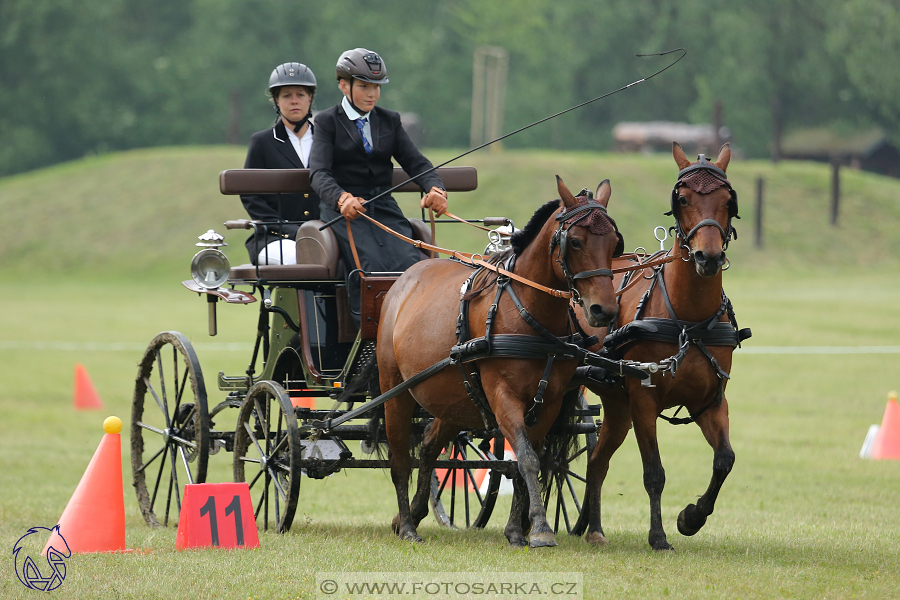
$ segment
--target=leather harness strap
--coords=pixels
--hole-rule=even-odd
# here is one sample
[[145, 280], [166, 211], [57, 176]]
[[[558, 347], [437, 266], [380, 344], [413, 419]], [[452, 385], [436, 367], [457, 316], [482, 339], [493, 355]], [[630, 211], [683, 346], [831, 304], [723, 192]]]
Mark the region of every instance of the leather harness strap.
[[[357, 269], [362, 271], [361, 264], [358, 255], [351, 227], [351, 219], [345, 219], [347, 232], [349, 243], [352, 253], [353, 258]], [[372, 221], [377, 223], [377, 221], [372, 220]]]
[[[699, 323], [681, 321], [676, 317], [665, 283], [663, 267], [655, 269], [653, 280], [639, 302], [633, 321], [608, 335], [603, 345], [615, 354], [620, 354], [625, 346], [633, 342], [644, 340], [654, 340], [678, 344], [679, 351], [668, 360], [673, 378], [691, 343], [705, 356], [710, 363], [718, 379], [718, 388], [712, 401], [687, 418], [676, 418], [681, 406], [671, 418], [661, 414], [658, 416], [672, 424], [688, 424], [693, 422], [712, 405], [721, 406], [724, 396], [725, 381], [730, 377], [708, 350], [706, 345], [720, 345], [734, 348], [751, 335], [749, 329], [739, 330], [730, 301], [722, 290], [722, 301], [716, 313]], [[670, 319], [643, 318], [643, 312], [657, 283]], [[728, 322], [720, 321], [721, 315], [728, 315]]]
[[[484, 260], [482, 255], [446, 249], [419, 240], [415, 240], [401, 234], [365, 214], [360, 214], [383, 230], [409, 243], [418, 248], [450, 256], [464, 263], [483, 267], [498, 274], [503, 275], [558, 298], [572, 298], [571, 292], [550, 288], [522, 277]], [[671, 255], [630, 266], [611, 269], [612, 273], [621, 273], [639, 270], [650, 267], [655, 267], [676, 260], [678, 255]]]

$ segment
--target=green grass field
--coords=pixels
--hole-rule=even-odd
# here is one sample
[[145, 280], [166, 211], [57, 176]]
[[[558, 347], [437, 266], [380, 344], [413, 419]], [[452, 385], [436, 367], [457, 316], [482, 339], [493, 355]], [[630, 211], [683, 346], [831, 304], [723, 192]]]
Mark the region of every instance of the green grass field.
[[[243, 149], [219, 148], [142, 151], [93, 159], [0, 181], [0, 206], [12, 231], [0, 241], [5, 287], [0, 314], [0, 405], [5, 427], [0, 442], [0, 536], [8, 557], [0, 563], [0, 598], [24, 598], [34, 594], [16, 580], [10, 550], [29, 527], [55, 524], [102, 437], [102, 419], [114, 413], [126, 421], [124, 465], [127, 546], [148, 552], [120, 555], [79, 555], [69, 560], [67, 581], [53, 593], [66, 598], [316, 598], [315, 577], [322, 572], [581, 572], [585, 598], [900, 598], [900, 462], [859, 460], [858, 453], [869, 425], [880, 422], [889, 390], [900, 388], [900, 354], [770, 354], [764, 349], [782, 346], [900, 346], [899, 203], [900, 182], [848, 171], [843, 183], [847, 198], [839, 229], [827, 226], [827, 169], [823, 166], [734, 162], [730, 172], [741, 197], [740, 239], [730, 249], [733, 267], [724, 279], [741, 325], [755, 334], [736, 355], [728, 392], [736, 463], [705, 529], [692, 538], [680, 537], [674, 523], [679, 511], [704, 491], [710, 475], [712, 454], [697, 428], [660, 425], [660, 445], [667, 476], [662, 515], [675, 553], [656, 554], [647, 546], [648, 506], [636, 444], [631, 435], [613, 460], [604, 495], [604, 526], [611, 545], [601, 550], [561, 534], [558, 548], [535, 551], [510, 550], [502, 533], [507, 505], [501, 501], [485, 531], [449, 531], [427, 519], [420, 528], [425, 544], [399, 543], [388, 527], [397, 506], [388, 474], [377, 471], [343, 472], [321, 481], [302, 480], [297, 518], [287, 535], [262, 534], [259, 551], [175, 551], [175, 528], [151, 530], [143, 524], [132, 489], [127, 434], [136, 364], [149, 340], [161, 330], [181, 330], [195, 343], [209, 386], [216, 372], [241, 373], [250, 352], [228, 349], [250, 346], [256, 312], [252, 307], [222, 306], [217, 338], [206, 336], [206, 303], [182, 288], [196, 235], [240, 214], [239, 200], [217, 195], [216, 172], [241, 165]], [[521, 226], [536, 206], [554, 195], [552, 174], [558, 173], [577, 189], [610, 177], [614, 191], [610, 209], [631, 246], [652, 244], [652, 226], [662, 224], [675, 168], [670, 158], [512, 152], [478, 155], [480, 191], [458, 199], [459, 215], [510, 214]], [[101, 412], [72, 410], [72, 376], [75, 363], [84, 363], [106, 406]], [[752, 248], [752, 189], [757, 173], [768, 178], [766, 249]], [[484, 242], [454, 229], [439, 242], [473, 250]], [[229, 480], [230, 454], [213, 456], [211, 480]], [[243, 262], [242, 236], [229, 236], [232, 263]]]

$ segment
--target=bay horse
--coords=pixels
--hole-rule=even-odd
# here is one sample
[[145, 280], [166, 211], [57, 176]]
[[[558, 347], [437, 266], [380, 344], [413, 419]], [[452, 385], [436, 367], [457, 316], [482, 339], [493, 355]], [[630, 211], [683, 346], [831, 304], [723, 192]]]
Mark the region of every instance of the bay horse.
[[[391, 475], [396, 491], [399, 511], [391, 525], [402, 540], [421, 541], [416, 528], [428, 511], [432, 474], [439, 454], [461, 430], [484, 429], [494, 420], [518, 458], [517, 487], [527, 496], [532, 527], [527, 541], [520, 527], [506, 531], [511, 546], [556, 546], [555, 534], [547, 522], [538, 480], [539, 462], [534, 447], [539, 446], [559, 413], [565, 391], [578, 363], [563, 350], [558, 337], [572, 334], [569, 295], [582, 305], [584, 321], [601, 328], [614, 321], [617, 310], [610, 267], [614, 253], [621, 253], [622, 239], [606, 211], [611, 192], [608, 179], [599, 185], [594, 200], [586, 190], [577, 199], [557, 176], [559, 198], [538, 209], [524, 230], [513, 235], [511, 250], [491, 256], [491, 264], [502, 266], [514, 275], [497, 274], [486, 269], [475, 271], [468, 265], [449, 259], [421, 261], [406, 271], [391, 288], [383, 304], [377, 337], [377, 362], [381, 390], [389, 390], [448, 356], [468, 339], [491, 348], [491, 353], [473, 362], [450, 365], [385, 404], [385, 428], [390, 450]], [[408, 485], [411, 478], [410, 431], [416, 403], [435, 417], [419, 449], [419, 475], [414, 497], [410, 505]], [[505, 339], [507, 352], [494, 353]], [[538, 352], [528, 355], [529, 344], [537, 344]], [[531, 280], [529, 286], [516, 278]], [[558, 360], [548, 357], [559, 352]]]
[[[604, 413], [597, 443], [589, 460], [584, 507], [573, 533], [579, 535], [587, 529], [586, 541], [597, 546], [608, 544], [601, 525], [601, 491], [611, 458], [633, 425], [643, 464], [644, 485], [650, 500], [649, 545], [656, 550], [671, 550], [661, 519], [661, 499], [666, 476], [660, 457], [655, 426], [663, 410], [679, 406], [686, 409], [691, 418], [673, 420], [678, 423], [696, 422], [714, 452], [712, 477], [707, 490], [696, 503], [683, 508], [677, 520], [678, 531], [687, 537], [699, 532], [712, 512], [719, 492], [736, 459], [729, 438], [728, 402], [723, 393], [731, 370], [733, 348], [750, 335], [748, 330], [738, 331], [732, 308], [722, 289], [722, 268], [726, 261], [725, 251], [732, 236], [737, 237], [730, 220], [737, 217], [737, 197], [725, 175], [732, 154], [727, 143], [712, 164], [701, 154], [697, 163], [690, 163], [679, 144], [673, 142], [673, 156], [680, 173], [671, 196], [671, 213], [676, 219], [674, 252], [681, 258], [654, 269], [653, 275], [635, 273], [620, 296], [616, 330], [606, 338], [605, 345], [612, 357], [667, 366], [651, 376], [651, 388], [632, 378], [624, 378], [624, 386], [609, 386], [588, 380], [587, 387], [601, 397]], [[602, 338], [605, 332], [589, 324], [586, 329]], [[617, 275], [616, 285], [621, 289], [624, 281]]]

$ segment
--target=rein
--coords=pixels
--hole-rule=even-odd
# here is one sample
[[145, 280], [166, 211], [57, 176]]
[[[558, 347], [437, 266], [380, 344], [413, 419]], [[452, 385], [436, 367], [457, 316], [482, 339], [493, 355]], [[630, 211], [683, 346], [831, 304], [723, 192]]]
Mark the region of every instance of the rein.
[[[482, 267], [495, 273], [512, 279], [557, 298], [574, 298], [572, 292], [551, 288], [525, 278], [494, 264], [485, 261], [483, 255], [442, 248], [422, 241], [412, 239], [390, 228], [365, 214], [361, 212], [360, 216], [366, 219], [388, 233], [422, 250], [448, 255], [465, 264]], [[614, 274], [640, 270], [650, 267], [655, 267], [678, 259], [676, 255], [665, 256], [645, 262], [640, 262], [640, 255], [633, 255], [639, 263], [631, 266], [597, 270], [601, 271], [610, 271], [610, 277]], [[355, 244], [352, 232], [347, 220], [347, 231], [357, 268], [361, 268], [355, 249]], [[592, 276], [593, 271], [588, 271], [577, 274], [586, 278]], [[616, 293], [620, 295], [628, 287]], [[456, 219], [467, 222], [454, 216]], [[598, 275], [607, 275], [603, 272]], [[480, 228], [478, 225], [469, 224]]]

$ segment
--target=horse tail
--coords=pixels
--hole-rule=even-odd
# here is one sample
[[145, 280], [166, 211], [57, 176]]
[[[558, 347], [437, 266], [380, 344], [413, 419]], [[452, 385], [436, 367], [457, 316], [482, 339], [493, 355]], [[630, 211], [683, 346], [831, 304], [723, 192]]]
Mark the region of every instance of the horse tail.
[[540, 457], [540, 470], [539, 479], [542, 490], [542, 495], [546, 495], [552, 487], [552, 483], [558, 475], [565, 473], [568, 467], [568, 457], [575, 452], [578, 434], [573, 426], [577, 420], [576, 410], [580, 403], [581, 393], [580, 388], [574, 388], [564, 394], [560, 410], [554, 423], [545, 439]]

